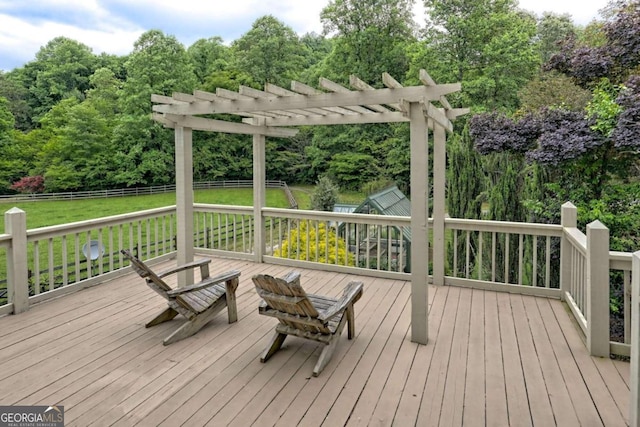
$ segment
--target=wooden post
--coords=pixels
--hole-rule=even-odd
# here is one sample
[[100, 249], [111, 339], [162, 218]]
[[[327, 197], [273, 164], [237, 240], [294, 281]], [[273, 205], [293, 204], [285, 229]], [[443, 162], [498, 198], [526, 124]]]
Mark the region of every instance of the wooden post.
[[427, 120], [424, 115], [422, 105], [418, 103], [409, 103], [410, 127], [410, 149], [411, 223], [412, 236], [411, 249], [411, 325], [412, 341], [421, 344], [427, 344], [428, 340], [428, 155]]
[[631, 301], [632, 305], [631, 322], [631, 352], [630, 387], [631, 396], [630, 401], [630, 426], [636, 426], [640, 425], [640, 251], [636, 251], [632, 256], [632, 290]]
[[17, 314], [29, 309], [29, 293], [27, 256], [26, 213], [16, 206], [5, 213], [5, 233], [12, 235], [11, 245], [7, 252], [7, 282], [8, 302], [13, 304], [13, 314]]
[[254, 260], [258, 263], [262, 263], [265, 250], [265, 236], [264, 219], [262, 216], [262, 210], [266, 204], [266, 180], [265, 149], [266, 139], [264, 134], [253, 134], [253, 193], [254, 239]]
[[[194, 260], [194, 240], [193, 207], [194, 200], [193, 193], [193, 165], [192, 142], [192, 128], [176, 127], [175, 132], [176, 180], [176, 207], [177, 227], [176, 231], [177, 237], [177, 265], [183, 265]], [[194, 277], [192, 268], [187, 271], [180, 271], [177, 276], [178, 286], [186, 286], [194, 283]]]
[[563, 228], [563, 236], [560, 243], [560, 279], [561, 299], [565, 300], [566, 293], [569, 292], [571, 277], [572, 259], [571, 246], [564, 233], [565, 228], [577, 228], [577, 208], [570, 202], [565, 202], [561, 208], [561, 224]]
[[434, 195], [433, 208], [433, 285], [444, 285], [445, 265], [445, 192], [446, 180], [445, 176], [446, 166], [446, 135], [444, 127], [434, 122], [434, 129], [433, 133], [434, 141], [434, 167], [433, 176], [434, 184], [433, 191]]
[[609, 348], [610, 335], [609, 302], [609, 229], [597, 220], [587, 225], [587, 322], [588, 326], [587, 345], [592, 356], [609, 357], [610, 353]]

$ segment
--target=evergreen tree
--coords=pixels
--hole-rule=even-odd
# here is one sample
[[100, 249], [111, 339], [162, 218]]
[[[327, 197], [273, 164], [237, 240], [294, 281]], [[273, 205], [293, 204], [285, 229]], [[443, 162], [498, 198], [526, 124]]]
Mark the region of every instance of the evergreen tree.
[[332, 182], [330, 178], [326, 176], [322, 176], [318, 181], [311, 198], [312, 209], [323, 211], [332, 211], [338, 196], [338, 187]]
[[[454, 218], [480, 219], [482, 206], [482, 196], [485, 190], [485, 176], [482, 168], [480, 156], [474, 148], [467, 125], [460, 136], [453, 137], [448, 145], [447, 188], [447, 210], [450, 216]], [[467, 257], [461, 256], [467, 249], [466, 240], [458, 239], [457, 249], [458, 259], [457, 271], [464, 271]], [[474, 234], [470, 246], [469, 262], [472, 267], [476, 263], [477, 245], [477, 239]], [[452, 246], [449, 250], [449, 260], [453, 263]], [[452, 240], [449, 245], [454, 245]]]

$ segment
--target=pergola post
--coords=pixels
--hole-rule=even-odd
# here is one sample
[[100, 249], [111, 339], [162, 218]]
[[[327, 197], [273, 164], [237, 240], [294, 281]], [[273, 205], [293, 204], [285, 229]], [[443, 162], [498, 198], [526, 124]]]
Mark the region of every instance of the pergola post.
[[[175, 154], [176, 162], [175, 166], [176, 174], [176, 208], [177, 264], [182, 265], [193, 261], [194, 255], [194, 248], [193, 205], [194, 201], [193, 192], [193, 166], [192, 143], [192, 129], [190, 128], [176, 126], [175, 131]], [[189, 285], [194, 283], [193, 270], [178, 272], [177, 280], [180, 287]]]
[[433, 132], [434, 144], [433, 178], [434, 182], [433, 189], [434, 196], [433, 207], [433, 285], [444, 285], [445, 265], [445, 217], [446, 157], [446, 134], [445, 129], [440, 125], [434, 122], [434, 128]]
[[264, 134], [253, 134], [253, 194], [254, 228], [254, 261], [258, 263], [262, 263], [265, 250], [265, 236], [264, 219], [262, 215], [262, 210], [266, 205], [266, 178], [265, 155], [265, 147], [266, 139]]
[[411, 255], [411, 341], [421, 344], [427, 344], [428, 340], [428, 195], [428, 138], [427, 119], [424, 115], [422, 103], [412, 102], [409, 106], [410, 130], [410, 151], [411, 219], [411, 232], [412, 236]]

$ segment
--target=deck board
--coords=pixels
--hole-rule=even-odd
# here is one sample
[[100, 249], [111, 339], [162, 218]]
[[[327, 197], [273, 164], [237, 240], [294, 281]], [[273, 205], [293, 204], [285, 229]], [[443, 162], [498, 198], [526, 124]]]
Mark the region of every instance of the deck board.
[[505, 381], [505, 374], [502, 353], [502, 339], [500, 333], [500, 322], [498, 309], [497, 294], [492, 292], [484, 292], [485, 366], [485, 390], [486, 410], [485, 415], [486, 425], [493, 426], [504, 426], [509, 425], [509, 420]]
[[[3, 404], [63, 404], [68, 426], [284, 425], [335, 426], [445, 425], [449, 426], [584, 425], [628, 425], [629, 389], [629, 364], [625, 361], [589, 357], [579, 331], [561, 301], [466, 288], [429, 287], [429, 343], [421, 346], [411, 342], [410, 284], [403, 281], [302, 269], [301, 283], [307, 292], [337, 297], [350, 280], [364, 281], [364, 294], [355, 307], [356, 337], [349, 341], [344, 333], [332, 359], [318, 378], [310, 376], [321, 350], [319, 344], [289, 336], [282, 349], [263, 365], [259, 360], [277, 322], [257, 312], [259, 300], [250, 278], [254, 273], [284, 275], [290, 268], [214, 257], [211, 272], [234, 268], [243, 272], [237, 294], [238, 322], [228, 325], [225, 310], [196, 335], [165, 347], [161, 341], [182, 322], [181, 318], [147, 329], [143, 325], [166, 307], [166, 302], [133, 274], [34, 306], [25, 313], [0, 318], [0, 390]], [[171, 265], [171, 261], [158, 265], [158, 270]]]
[[485, 412], [486, 401], [485, 376], [485, 346], [484, 303], [484, 292], [477, 290], [473, 290], [469, 315], [469, 327], [468, 348], [466, 356], [466, 372], [464, 385], [464, 406], [461, 411], [462, 415], [462, 419], [461, 423], [468, 426], [479, 426], [484, 425], [486, 413]]

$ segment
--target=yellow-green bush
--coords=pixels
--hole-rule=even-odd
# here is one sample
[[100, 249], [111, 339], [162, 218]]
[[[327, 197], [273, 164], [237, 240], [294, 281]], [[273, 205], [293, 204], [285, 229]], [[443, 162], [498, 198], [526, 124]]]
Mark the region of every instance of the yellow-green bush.
[[[337, 236], [335, 229], [327, 226], [325, 222], [312, 221], [308, 220], [301, 220], [297, 222], [297, 227], [291, 229], [287, 239], [283, 241], [280, 249], [275, 251], [275, 256], [284, 258], [297, 259], [332, 264], [355, 266], [355, 257], [353, 253], [348, 252], [345, 240]], [[338, 248], [336, 254], [336, 243]]]

